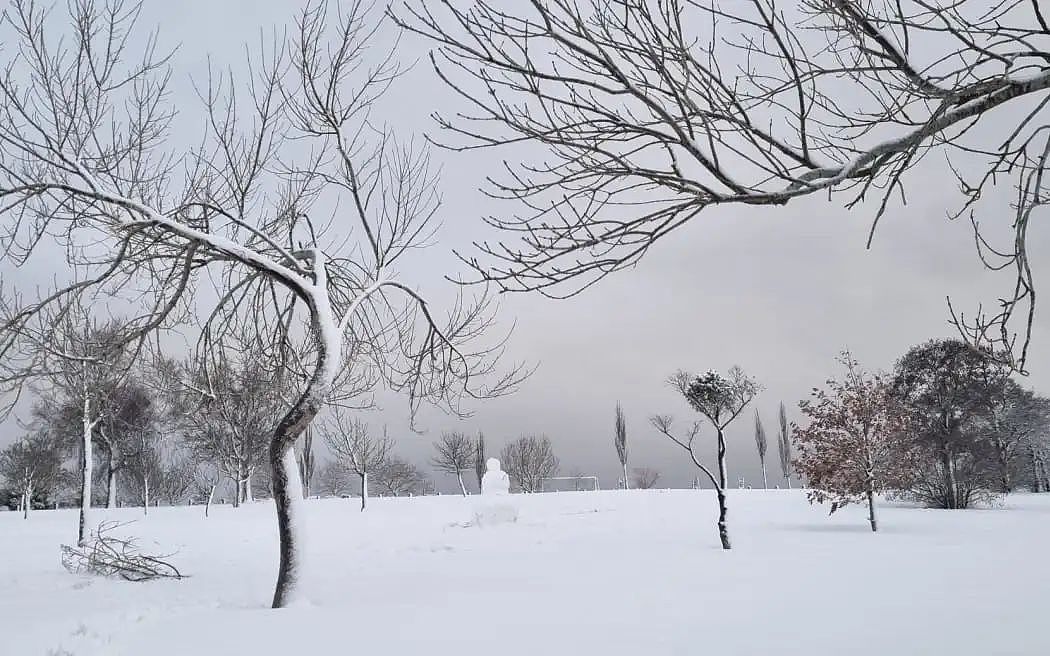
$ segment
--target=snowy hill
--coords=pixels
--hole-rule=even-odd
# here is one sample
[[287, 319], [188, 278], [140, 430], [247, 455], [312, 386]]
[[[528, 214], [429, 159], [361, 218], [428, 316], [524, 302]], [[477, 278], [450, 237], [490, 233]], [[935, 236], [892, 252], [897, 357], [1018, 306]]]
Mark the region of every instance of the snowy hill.
[[810, 507], [798, 491], [730, 491], [730, 520], [734, 550], [721, 551], [714, 525], [715, 500], [711, 491], [619, 491], [515, 496], [521, 512], [517, 523], [480, 528], [470, 525], [475, 501], [454, 496], [378, 500], [362, 515], [352, 499], [307, 502], [306, 604], [278, 611], [268, 609], [276, 568], [276, 529], [271, 505], [263, 501], [241, 509], [217, 506], [206, 520], [200, 507], [155, 509], [144, 519], [140, 510], [99, 511], [98, 515], [136, 522], [125, 529], [162, 551], [179, 551], [172, 559], [191, 578], [142, 584], [71, 576], [60, 566], [58, 545], [75, 535], [73, 511], [35, 512], [26, 522], [16, 513], [0, 513], [0, 654], [9, 655], [124, 656], [330, 654], [522, 655], [755, 654], [985, 655], [1050, 653], [1045, 599], [1050, 586], [1050, 495], [1015, 495], [995, 509], [951, 512], [886, 506], [878, 535], [869, 531], [861, 508], [850, 508], [829, 518], [822, 507]]

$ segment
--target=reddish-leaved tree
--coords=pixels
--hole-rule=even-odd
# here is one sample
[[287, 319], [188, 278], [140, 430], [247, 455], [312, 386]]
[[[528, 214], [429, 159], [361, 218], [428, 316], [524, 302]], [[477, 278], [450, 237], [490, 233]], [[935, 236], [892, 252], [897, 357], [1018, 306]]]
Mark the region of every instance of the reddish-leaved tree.
[[794, 464], [796, 471], [808, 482], [810, 502], [831, 502], [831, 513], [851, 502], [866, 500], [869, 508], [869, 520], [872, 531], [878, 530], [874, 502], [875, 496], [888, 489], [906, 487], [905, 474], [910, 468], [900, 466], [908, 451], [907, 442], [901, 429], [900, 413], [896, 411], [887, 384], [882, 375], [865, 373], [847, 350], [837, 360], [847, 369], [844, 380], [827, 379], [824, 389], [814, 388], [811, 399], [799, 402], [801, 412], [810, 422], [804, 427], [794, 426], [793, 439], [798, 451]]

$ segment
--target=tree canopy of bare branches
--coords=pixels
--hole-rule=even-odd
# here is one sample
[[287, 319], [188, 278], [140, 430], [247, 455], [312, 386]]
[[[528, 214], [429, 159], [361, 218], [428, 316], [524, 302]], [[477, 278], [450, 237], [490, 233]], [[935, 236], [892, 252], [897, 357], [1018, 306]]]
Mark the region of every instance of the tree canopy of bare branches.
[[[521, 212], [488, 219], [509, 237], [506, 242], [477, 244], [482, 256], [463, 255], [481, 277], [509, 290], [535, 290], [551, 296], [571, 295], [611, 273], [632, 266], [653, 244], [708, 209], [726, 205], [777, 206], [818, 192], [842, 196], [847, 209], [867, 200], [875, 227], [893, 203], [903, 203], [917, 163], [932, 153], [947, 155], [961, 193], [951, 215], [972, 218], [978, 248], [988, 267], [1013, 269], [1017, 280], [995, 311], [967, 318], [948, 306], [959, 331], [974, 345], [997, 344], [993, 354], [1024, 371], [1036, 298], [1026, 241], [1031, 215], [1047, 203], [1047, 160], [1050, 155], [1050, 29], [1042, 0], [965, 0], [941, 4], [917, 0], [807, 0], [779, 4], [772, 0], [541, 0], [509, 6], [492, 0], [401, 0], [393, 10], [397, 22], [435, 44], [431, 59], [439, 77], [461, 98], [465, 108], [437, 119], [448, 147], [462, 150], [528, 142], [540, 150], [488, 179], [490, 195], [517, 203]], [[992, 246], [979, 229], [977, 201], [999, 182], [1017, 190], [1012, 216], [1001, 226], [1015, 233], [1007, 246]], [[1010, 217], [1003, 206], [988, 211]]]
[[761, 387], [738, 367], [734, 365], [725, 376], [713, 370], [700, 375], [695, 375], [682, 371], [676, 372], [670, 379], [670, 384], [683, 395], [691, 407], [708, 419], [716, 431], [718, 449], [719, 487], [726, 489], [728, 482], [725, 429], [731, 422], [735, 420], [759, 392]]
[[286, 407], [285, 399], [292, 395], [283, 380], [272, 378], [259, 349], [250, 349], [239, 354], [228, 353], [222, 362], [194, 371], [192, 366], [183, 367], [180, 373], [174, 373], [184, 384], [172, 383], [178, 394], [175, 422], [181, 426], [184, 441], [200, 461], [212, 463], [234, 484], [234, 506], [252, 500], [252, 481], [257, 472], [266, 465], [270, 439]]
[[16, 488], [20, 494], [23, 516], [27, 518], [32, 507], [34, 492], [43, 492], [52, 493], [59, 480], [62, 469], [62, 461], [60, 448], [52, 436], [45, 432], [40, 434], [25, 437], [13, 443], [0, 452], [0, 478]]
[[425, 493], [427, 482], [425, 475], [416, 465], [398, 456], [392, 456], [385, 460], [375, 473], [377, 484], [388, 494], [392, 496], [401, 496], [407, 494]]
[[523, 493], [541, 492], [543, 480], [556, 474], [560, 465], [559, 460], [554, 453], [551, 441], [547, 436], [525, 435], [504, 446], [500, 454], [500, 463], [502, 468]]
[[654, 488], [660, 477], [660, 473], [655, 469], [648, 467], [635, 468], [632, 472], [632, 485], [637, 489], [649, 489]]
[[465, 433], [457, 432], [444, 433], [434, 444], [435, 454], [431, 461], [432, 465], [440, 472], [456, 476], [462, 495], [467, 497], [467, 493], [462, 474], [471, 467], [475, 457], [476, 446]]
[[[171, 60], [150, 30], [139, 23], [140, 4], [125, 0], [84, 0], [65, 5], [67, 32], [42, 1], [13, 0], [0, 23], [0, 40], [6, 44], [0, 82], [0, 249], [15, 266], [28, 262], [46, 243], [67, 259], [56, 287], [31, 300], [5, 288], [0, 343], [4, 359], [32, 352], [26, 331], [45, 316], [61, 316], [72, 306], [133, 289], [138, 312], [124, 323], [120, 343], [141, 345], [152, 332], [175, 325], [194, 301], [203, 318], [197, 354], [212, 364], [221, 360], [234, 338], [259, 344], [275, 370], [299, 368], [300, 384], [270, 436], [269, 461], [279, 529], [280, 559], [273, 606], [284, 606], [295, 591], [301, 556], [294, 518], [302, 496], [293, 445], [325, 403], [337, 401], [344, 377], [374, 371], [388, 388], [406, 393], [413, 409], [428, 401], [462, 414], [461, 399], [505, 394], [522, 376], [516, 366], [492, 377], [503, 341], [484, 337], [492, 323], [488, 296], [461, 297], [443, 317], [399, 272], [403, 257], [428, 244], [436, 228], [440, 203], [436, 172], [425, 149], [415, 147], [410, 137], [370, 118], [370, 111], [403, 71], [392, 50], [373, 49], [378, 24], [360, 0], [332, 9], [322, 0], [303, 8], [292, 26], [249, 57], [247, 73], [214, 68], [200, 90], [202, 139], [173, 139], [169, 86]], [[215, 288], [214, 298], [195, 293], [201, 279]]]

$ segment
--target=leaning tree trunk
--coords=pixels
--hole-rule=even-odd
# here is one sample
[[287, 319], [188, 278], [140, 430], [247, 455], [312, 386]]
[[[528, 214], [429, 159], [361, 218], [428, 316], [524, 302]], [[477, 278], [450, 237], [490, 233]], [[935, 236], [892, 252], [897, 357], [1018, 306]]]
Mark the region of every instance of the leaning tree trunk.
[[461, 492], [464, 497], [468, 496], [463, 479], [462, 472], [457, 472], [458, 481], [461, 488]]
[[723, 550], [730, 550], [731, 546], [727, 524], [727, 500], [724, 487], [718, 487], [716, 490], [719, 506], [719, 516], [717, 525]]
[[86, 393], [83, 402], [81, 461], [81, 493], [78, 530], [78, 546], [86, 546], [86, 528], [91, 505], [93, 456], [92, 449], [92, 423], [89, 416], [90, 408], [90, 403]]

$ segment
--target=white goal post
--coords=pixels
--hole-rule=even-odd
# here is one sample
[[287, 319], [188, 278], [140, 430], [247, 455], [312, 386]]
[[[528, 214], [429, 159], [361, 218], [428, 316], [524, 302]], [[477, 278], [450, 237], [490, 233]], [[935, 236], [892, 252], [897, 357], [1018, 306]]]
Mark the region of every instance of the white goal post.
[[562, 477], [551, 477], [542, 479], [540, 483], [540, 492], [575, 491], [599, 491], [600, 488], [597, 476], [564, 476]]

